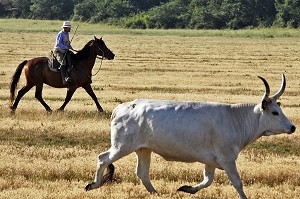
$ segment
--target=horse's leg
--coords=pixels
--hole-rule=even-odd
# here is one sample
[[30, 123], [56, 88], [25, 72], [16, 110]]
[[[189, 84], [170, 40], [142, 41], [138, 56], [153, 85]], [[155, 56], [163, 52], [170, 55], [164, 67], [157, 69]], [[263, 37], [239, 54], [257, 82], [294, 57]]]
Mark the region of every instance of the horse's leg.
[[11, 110], [14, 111], [15, 111], [21, 98], [35, 85], [29, 84], [27, 84], [27, 85], [21, 88], [18, 92], [18, 94], [12, 106], [11, 105]]
[[66, 105], [68, 104], [77, 88], [78, 87], [71, 87], [69, 88], [68, 89], [67, 94], [65, 100], [63, 104], [58, 110], [63, 111]]
[[97, 99], [97, 98], [90, 84], [88, 84], [82, 87], [85, 89], [85, 90], [92, 98], [96, 104], [97, 108], [99, 112], [103, 112], [103, 110]]
[[35, 95], [36, 99], [38, 99], [41, 104], [45, 107], [46, 111], [50, 112], [52, 111], [50, 107], [46, 104], [42, 97], [43, 84], [39, 84], [37, 85], [36, 86], [36, 90]]

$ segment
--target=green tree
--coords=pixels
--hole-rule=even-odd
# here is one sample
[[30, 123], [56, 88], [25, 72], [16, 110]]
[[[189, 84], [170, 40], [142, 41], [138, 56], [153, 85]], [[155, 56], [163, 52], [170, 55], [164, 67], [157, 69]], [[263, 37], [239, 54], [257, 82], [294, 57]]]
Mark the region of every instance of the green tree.
[[300, 0], [276, 0], [276, 4], [275, 5], [277, 9], [278, 13], [277, 12], [275, 24], [282, 27], [287, 27], [287, 26], [296, 28], [300, 27]]
[[13, 13], [13, 17], [22, 18], [26, 18], [30, 17], [30, 6], [31, 0], [13, 0], [12, 4], [14, 8]]
[[1, 1], [0, 2], [0, 17], [10, 17], [11, 15], [12, 9], [13, 11], [12, 6], [12, 0], [3, 0]]
[[160, 6], [155, 7], [149, 10], [149, 12], [147, 13], [149, 17], [147, 22], [147, 27], [150, 28], [185, 28], [189, 21], [188, 8], [188, 6], [190, 2], [189, 0], [174, 0]]
[[224, 12], [225, 21], [227, 22], [227, 27], [233, 29], [237, 29], [247, 27], [245, 26], [253, 25], [253, 16], [252, 12], [253, 6], [250, 4], [254, 1], [242, 0], [225, 0], [222, 4], [221, 10]]
[[30, 9], [31, 13], [31, 17], [35, 19], [51, 19], [49, 20], [57, 19], [66, 20], [64, 19], [69, 19], [72, 13], [73, 13], [74, 5], [72, 0], [63, 0], [65, 1], [57, 0], [31, 0], [31, 4]]
[[74, 6], [74, 13], [73, 20], [84, 21], [89, 21], [97, 12], [96, 1], [94, 0], [87, 0], [83, 1]]
[[110, 5], [108, 8], [109, 11], [108, 12], [110, 16], [110, 17], [115, 18], [120, 18], [126, 16], [128, 16], [135, 11], [134, 7], [132, 5], [129, 0], [114, 0]]
[[220, 29], [225, 28], [234, 29], [238, 29], [246, 27], [268, 27], [275, 25], [285, 27], [294, 27], [296, 28], [300, 26], [300, 0], [63, 0], [2, 0], [0, 3], [0, 17], [14, 17], [40, 19], [58, 19], [63, 20], [70, 19], [95, 23], [102, 22], [133, 28], [186, 28], [209, 29]]
[[268, 27], [272, 26], [277, 12], [275, 6], [275, 0], [255, 0], [253, 10], [253, 26], [257, 26]]
[[129, 0], [130, 4], [135, 8], [135, 11], [139, 13], [140, 12], [146, 11], [156, 6], [158, 6], [165, 3], [169, 2], [171, 0]]
[[274, 3], [274, 0], [225, 0], [222, 5], [222, 9], [225, 14], [228, 28], [237, 29], [246, 27], [251, 26], [255, 27], [260, 25], [265, 26], [271, 26], [276, 14]]
[[222, 3], [223, 0], [193, 0], [189, 5], [189, 9], [191, 17], [189, 24], [190, 29], [191, 28], [202, 29], [220, 29], [225, 27], [226, 25], [226, 20], [224, 16], [224, 13], [221, 9]]
[[130, 16], [132, 12], [133, 14], [135, 9], [134, 8], [128, 0], [115, 0], [111, 1], [103, 0], [98, 1], [96, 0], [87, 0], [89, 1], [84, 1], [76, 5], [74, 11], [74, 15], [73, 19], [78, 19], [82, 21], [89, 21], [94, 23], [106, 21], [109, 19], [116, 19], [116, 20], [122, 17], [129, 16]]

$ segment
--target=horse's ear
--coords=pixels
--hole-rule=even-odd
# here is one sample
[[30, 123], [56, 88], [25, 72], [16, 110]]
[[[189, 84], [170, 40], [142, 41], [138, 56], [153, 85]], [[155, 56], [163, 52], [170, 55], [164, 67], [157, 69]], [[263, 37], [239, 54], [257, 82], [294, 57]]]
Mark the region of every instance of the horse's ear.
[[94, 39], [96, 42], [97, 39], [94, 35]]

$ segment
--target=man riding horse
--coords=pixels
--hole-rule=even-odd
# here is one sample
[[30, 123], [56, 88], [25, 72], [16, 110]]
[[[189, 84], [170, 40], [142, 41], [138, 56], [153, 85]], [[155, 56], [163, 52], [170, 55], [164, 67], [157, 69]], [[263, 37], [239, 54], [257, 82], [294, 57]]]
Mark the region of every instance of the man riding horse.
[[56, 39], [56, 43], [54, 47], [54, 54], [59, 62], [61, 64], [60, 69], [62, 80], [64, 85], [69, 85], [71, 81], [68, 71], [68, 65], [71, 65], [71, 58], [70, 54], [69, 49], [73, 49], [71, 45], [71, 43], [69, 39], [69, 33], [72, 27], [69, 21], [64, 21], [63, 24], [62, 28], [63, 28], [57, 35]]
[[[57, 71], [51, 69], [50, 66], [48, 57], [37, 57], [32, 59], [26, 60], [19, 64], [14, 73], [10, 85], [10, 92], [11, 110], [15, 111], [21, 99], [32, 87], [36, 86], [35, 96], [47, 111], [51, 111], [51, 109], [44, 100], [42, 96], [43, 84], [46, 84], [52, 87], [59, 88], [64, 88], [68, 87], [67, 94], [64, 103], [58, 110], [62, 111], [71, 99], [75, 91], [80, 87], [84, 88], [87, 93], [91, 96], [95, 103], [99, 112], [103, 111], [91, 86], [92, 70], [94, 66], [97, 56], [103, 57], [101, 59], [105, 58], [109, 60], [113, 60], [115, 56], [113, 52], [108, 48], [102, 38], [95, 38], [91, 40], [80, 50], [70, 56], [76, 65], [69, 74], [73, 81], [64, 86], [63, 83], [62, 78], [66, 84], [69, 79], [65, 79], [66, 73], [66, 64], [68, 64], [68, 60], [67, 56], [63, 59], [65, 54], [62, 54], [72, 48], [68, 39], [68, 32], [71, 27], [70, 22], [64, 22], [63, 26], [64, 30], [59, 34], [55, 48], [56, 53], [62, 62], [62, 71], [63, 79]], [[26, 80], [26, 84], [18, 92], [16, 99], [15, 98], [15, 93], [23, 68]], [[64, 28], [70, 28], [66, 30], [66, 32]], [[63, 46], [59, 45], [63, 42]]]

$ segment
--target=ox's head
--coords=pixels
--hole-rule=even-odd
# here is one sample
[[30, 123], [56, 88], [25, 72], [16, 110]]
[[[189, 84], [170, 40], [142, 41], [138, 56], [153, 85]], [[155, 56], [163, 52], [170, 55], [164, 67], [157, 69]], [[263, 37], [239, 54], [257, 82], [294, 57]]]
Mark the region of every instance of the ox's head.
[[260, 124], [261, 130], [263, 131], [263, 135], [267, 136], [276, 134], [285, 133], [291, 134], [291, 133], [295, 132], [296, 128], [291, 122], [285, 115], [282, 110], [279, 102], [277, 102], [278, 98], [282, 95], [284, 91], [286, 86], [286, 82], [284, 74], [282, 74], [282, 82], [281, 87], [278, 92], [274, 95], [269, 97], [270, 92], [270, 88], [267, 82], [264, 78], [260, 77], [259, 78], [263, 81], [266, 88], [266, 91], [264, 95], [261, 103], [258, 108], [259, 108], [261, 113]]

